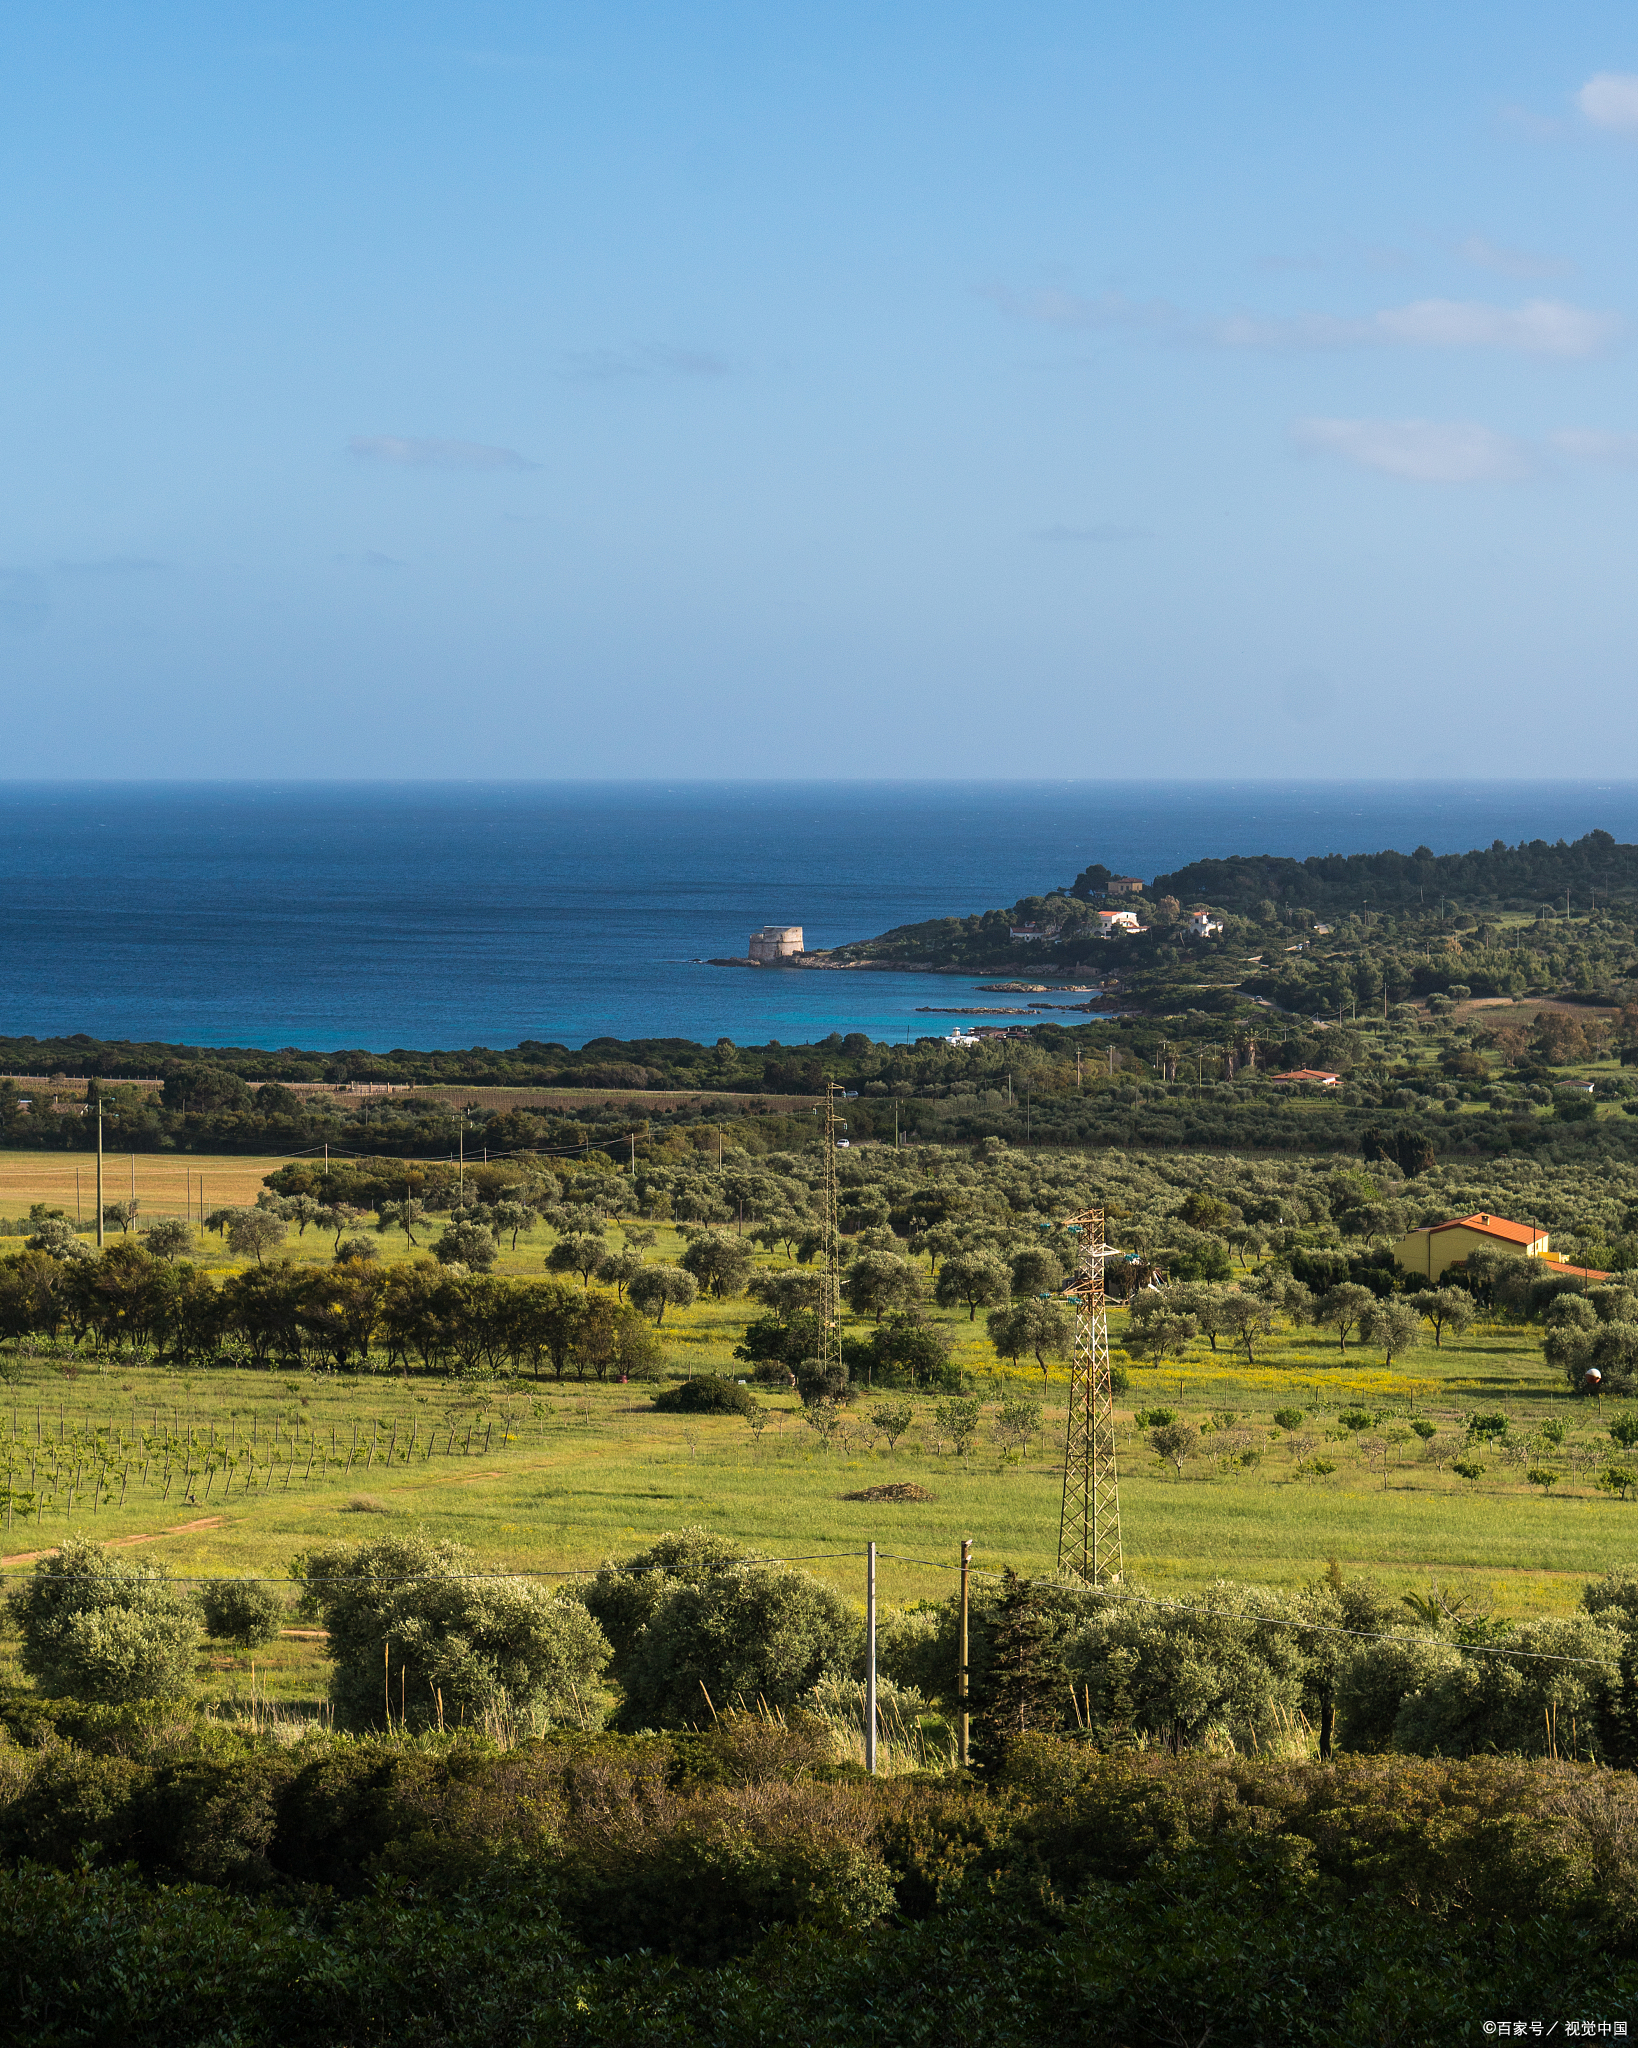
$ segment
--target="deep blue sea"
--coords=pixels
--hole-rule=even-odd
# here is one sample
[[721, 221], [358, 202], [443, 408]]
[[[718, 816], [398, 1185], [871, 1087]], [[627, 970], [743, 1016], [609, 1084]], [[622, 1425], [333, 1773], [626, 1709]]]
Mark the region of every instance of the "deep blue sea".
[[977, 911], [1067, 884], [1093, 860], [1146, 878], [1203, 855], [1471, 848], [1502, 839], [1575, 837], [1595, 827], [1638, 841], [1638, 782], [1044, 782], [1033, 783], [0, 784], [0, 1032], [326, 1049], [509, 1047], [527, 1038], [577, 1045], [601, 1036], [800, 1043], [841, 1029], [889, 1039], [950, 1029], [951, 1020], [916, 1016], [918, 1003], [959, 1004], [977, 985], [948, 977], [755, 971], [705, 966], [710, 955], [742, 955], [752, 928], [800, 922], [810, 944], [828, 945], [922, 918]]

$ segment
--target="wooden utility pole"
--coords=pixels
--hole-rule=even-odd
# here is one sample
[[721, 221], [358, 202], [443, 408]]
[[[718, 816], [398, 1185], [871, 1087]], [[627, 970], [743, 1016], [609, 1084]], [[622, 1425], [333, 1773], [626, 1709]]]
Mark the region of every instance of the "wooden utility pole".
[[1069, 1219], [1066, 1227], [1079, 1238], [1078, 1271], [1070, 1290], [1076, 1298], [1076, 1326], [1066, 1433], [1065, 1473], [1057, 1568], [1096, 1584], [1119, 1582], [1123, 1569], [1105, 1289], [1105, 1262], [1119, 1254], [1104, 1241], [1104, 1210], [1093, 1206]]
[[105, 1237], [103, 1209], [104, 1205], [102, 1103], [99, 1090], [97, 1109], [96, 1192], [96, 1239], [99, 1250], [104, 1246]]

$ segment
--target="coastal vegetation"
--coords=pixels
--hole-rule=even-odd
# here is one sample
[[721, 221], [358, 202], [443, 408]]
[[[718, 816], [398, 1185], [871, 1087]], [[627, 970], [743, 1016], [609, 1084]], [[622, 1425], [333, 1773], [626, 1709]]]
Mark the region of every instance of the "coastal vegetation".
[[[916, 2041], [950, 2029], [1010, 2040], [1443, 2038], [1485, 2010], [1628, 2012], [1637, 1986], [1638, 1584], [1629, 1576], [1638, 1473], [1638, 977], [1621, 850], [1586, 842], [1432, 864], [1219, 864], [1196, 878], [1224, 932], [1100, 941], [1129, 1014], [1033, 1024], [977, 1045], [600, 1048], [392, 1057], [404, 1094], [348, 1096], [349, 1060], [11, 1041], [19, 1069], [62, 1079], [0, 1089], [0, 1472], [7, 1595], [0, 1638], [0, 1950], [30, 2040]], [[1076, 1210], [1107, 1211], [1125, 1575], [1094, 1589], [1055, 1573]], [[1405, 1231], [1476, 1210], [1529, 1218], [1589, 1278], [1498, 1255], [1425, 1280], [1392, 1259]], [[822, 1168], [811, 1090], [841, 1081], [850, 1146], [838, 1159], [844, 1321], [841, 1368], [813, 1363]], [[100, 1252], [68, 1190], [99, 1103], [119, 1163]], [[863, 1551], [876, 1543], [882, 1772], [863, 1774]], [[974, 1539], [970, 1766], [959, 1763], [956, 1582], [961, 1540]], [[1520, 906], [1520, 891], [1601, 858], [1613, 908]], [[1274, 1083], [1287, 1065], [1339, 1074], [1322, 1093]], [[483, 1072], [468, 1090], [434, 1077], [447, 1056]]]
[[[94, 1143], [98, 1097], [108, 1146], [135, 1156], [333, 1152], [408, 1162], [594, 1150], [625, 1161], [666, 1163], [727, 1141], [750, 1153], [801, 1152], [818, 1142], [814, 1099], [830, 1081], [846, 1089], [850, 1139], [1165, 1149], [1303, 1154], [1429, 1151], [1440, 1159], [1638, 1160], [1638, 907], [1631, 850], [1596, 832], [1571, 846], [1538, 844], [1435, 859], [1420, 852], [1305, 862], [1212, 861], [1161, 879], [1138, 901], [1144, 929], [1114, 938], [1094, 936], [1089, 881], [990, 913], [904, 928], [829, 955], [833, 970], [868, 972], [872, 963], [927, 971], [929, 1012], [974, 1019], [945, 996], [945, 972], [1029, 973], [1040, 1001], [1005, 1004], [1023, 1020], [956, 1044], [942, 1022], [914, 1043], [895, 1046], [840, 1032], [811, 1047], [598, 1039], [577, 1050], [530, 1041], [508, 1051], [313, 1054], [14, 1038], [0, 1042], [0, 1146], [84, 1155]], [[1305, 1068], [1340, 1077], [1323, 1091], [1275, 1078]], [[1222, 929], [1197, 936], [1188, 915], [1198, 901]], [[1092, 980], [1102, 992], [1071, 999], [1054, 986]], [[1025, 923], [1047, 935], [1025, 946], [1009, 935]]]

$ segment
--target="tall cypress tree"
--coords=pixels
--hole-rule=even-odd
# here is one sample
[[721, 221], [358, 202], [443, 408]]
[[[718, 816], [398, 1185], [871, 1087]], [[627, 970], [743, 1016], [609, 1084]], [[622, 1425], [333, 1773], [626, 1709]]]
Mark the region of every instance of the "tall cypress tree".
[[1003, 1595], [994, 1615], [992, 1655], [977, 1718], [975, 1748], [980, 1762], [993, 1769], [1004, 1761], [1007, 1747], [1020, 1733], [1057, 1729], [1063, 1716], [1057, 1700], [1063, 1678], [1049, 1641], [1050, 1630], [1032, 1584], [1007, 1567], [1003, 1574]]

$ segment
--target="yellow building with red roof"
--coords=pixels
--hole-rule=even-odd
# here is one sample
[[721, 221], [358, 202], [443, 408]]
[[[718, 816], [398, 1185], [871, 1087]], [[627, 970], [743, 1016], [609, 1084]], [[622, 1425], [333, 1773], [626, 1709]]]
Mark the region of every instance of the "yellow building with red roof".
[[1393, 1246], [1394, 1257], [1402, 1269], [1436, 1280], [1451, 1266], [1462, 1264], [1474, 1250], [1496, 1251], [1539, 1260], [1550, 1273], [1588, 1279], [1605, 1279], [1608, 1275], [1591, 1269], [1576, 1267], [1551, 1255], [1549, 1234], [1535, 1223], [1522, 1223], [1484, 1212], [1413, 1230]]

